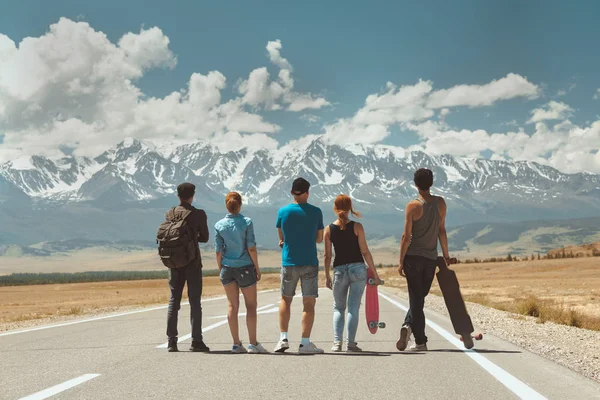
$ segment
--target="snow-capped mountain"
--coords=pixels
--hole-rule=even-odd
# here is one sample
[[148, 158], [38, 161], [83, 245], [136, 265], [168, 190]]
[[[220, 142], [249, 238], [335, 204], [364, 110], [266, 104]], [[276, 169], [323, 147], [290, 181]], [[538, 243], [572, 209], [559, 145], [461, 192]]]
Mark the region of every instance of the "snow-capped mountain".
[[249, 205], [274, 206], [289, 200], [290, 181], [295, 177], [302, 176], [312, 182], [311, 197], [314, 203], [329, 203], [337, 194], [348, 193], [362, 206], [382, 210], [401, 210], [407, 199], [415, 195], [412, 179], [413, 171], [422, 167], [433, 169], [435, 176], [435, 190], [451, 201], [482, 212], [492, 205], [518, 205], [552, 209], [561, 203], [576, 199], [598, 209], [600, 195], [600, 176], [591, 174], [564, 174], [550, 167], [530, 162], [515, 162], [460, 158], [447, 155], [433, 156], [420, 152], [408, 152], [391, 146], [352, 146], [347, 148], [326, 144], [318, 139], [272, 151], [247, 148], [224, 152], [208, 143], [200, 142], [181, 146], [166, 152], [140, 141], [128, 139], [93, 159], [71, 156], [55, 160], [39, 156], [17, 159], [0, 166], [0, 177], [31, 198], [67, 202], [101, 201], [105, 200], [126, 202], [154, 200], [172, 196], [178, 183], [188, 180], [197, 184], [199, 195], [217, 199], [231, 190], [240, 191]]
[[[343, 147], [327, 144], [317, 139], [272, 150], [245, 148], [234, 151], [224, 151], [208, 143], [199, 142], [171, 148], [155, 146], [135, 140], [127, 140], [92, 159], [69, 155], [59, 159], [50, 159], [39, 156], [17, 159], [0, 166], [0, 244], [29, 245], [50, 240], [68, 240], [76, 238], [105, 241], [152, 240], [167, 208], [176, 202], [175, 191], [177, 184], [189, 180], [197, 185], [196, 204], [205, 209], [211, 225], [224, 214], [224, 195], [231, 190], [242, 192], [245, 204], [244, 212], [254, 219], [258, 240], [266, 246], [273, 241], [276, 208], [289, 202], [291, 181], [299, 175], [311, 181], [311, 202], [321, 206], [327, 221], [334, 219], [331, 200], [340, 193], [350, 194], [355, 200], [357, 209], [365, 214], [363, 221], [371, 239], [385, 239], [398, 236], [402, 229], [404, 208], [407, 201], [417, 195], [412, 183], [413, 172], [422, 166], [432, 169], [435, 175], [434, 190], [445, 197], [449, 206], [448, 225], [456, 227], [451, 240], [469, 246], [482, 242], [486, 245], [505, 240], [520, 242], [510, 224], [517, 221], [535, 221], [528, 231], [542, 247], [570, 238], [595, 239], [599, 231], [581, 222], [600, 215], [600, 176], [591, 174], [565, 174], [549, 167], [529, 162], [512, 162], [429, 155], [422, 152], [407, 152], [397, 147], [356, 145]], [[554, 221], [559, 218], [584, 218], [566, 228]], [[486, 225], [496, 223], [492, 236]], [[463, 227], [474, 222], [473, 229]]]

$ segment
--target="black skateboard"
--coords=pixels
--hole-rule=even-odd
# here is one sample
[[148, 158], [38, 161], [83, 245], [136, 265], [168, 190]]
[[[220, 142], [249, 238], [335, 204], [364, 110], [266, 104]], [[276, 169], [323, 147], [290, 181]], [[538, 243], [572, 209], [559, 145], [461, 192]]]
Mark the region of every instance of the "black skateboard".
[[[449, 269], [445, 259], [442, 257], [437, 257], [437, 265], [439, 269], [436, 276], [446, 304], [455, 333], [459, 335], [464, 344], [465, 348], [470, 349], [474, 346], [473, 339], [480, 340], [483, 336], [480, 334], [473, 336], [472, 333], [474, 329], [471, 318], [468, 313], [460, 290], [460, 286], [457, 279], [455, 271]], [[456, 264], [456, 259], [449, 259], [449, 264]]]

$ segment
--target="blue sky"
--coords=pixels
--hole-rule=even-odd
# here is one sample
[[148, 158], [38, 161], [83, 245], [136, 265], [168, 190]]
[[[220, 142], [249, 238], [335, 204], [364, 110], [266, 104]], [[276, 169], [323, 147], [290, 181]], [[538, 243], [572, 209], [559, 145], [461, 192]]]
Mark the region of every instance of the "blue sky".
[[[521, 76], [540, 90], [537, 96], [517, 96], [485, 106], [454, 106], [444, 120], [443, 130], [484, 130], [490, 134], [521, 130], [531, 136], [537, 129], [535, 123], [527, 123], [534, 109], [542, 107], [553, 100], [571, 107], [568, 121], [584, 129], [598, 119], [600, 101], [592, 99], [600, 86], [598, 45], [600, 36], [597, 20], [600, 3], [593, 1], [564, 2], [554, 1], [463, 1], [408, 2], [391, 1], [301, 2], [271, 1], [252, 2], [238, 1], [201, 2], [111, 1], [98, 2], [64, 1], [43, 2], [37, 1], [6, 2], [0, 15], [0, 33], [6, 35], [18, 46], [24, 37], [42, 37], [61, 17], [88, 23], [94, 31], [103, 32], [115, 45], [126, 32], [139, 33], [141, 28], [158, 27], [169, 40], [168, 48], [178, 58], [174, 68], [150, 68], [134, 83], [146, 96], [161, 98], [186, 87], [193, 73], [205, 74], [216, 69], [227, 78], [227, 87], [222, 90], [222, 101], [239, 96], [235, 83], [248, 78], [248, 74], [256, 68], [267, 66], [272, 78], [277, 75], [277, 68], [270, 64], [265, 47], [268, 42], [279, 39], [282, 45], [281, 54], [293, 67], [294, 91], [325, 98], [332, 105], [300, 112], [256, 110], [265, 120], [280, 127], [279, 133], [270, 135], [282, 143], [313, 133], [322, 133], [325, 126], [341, 118], [351, 118], [365, 103], [366, 96], [385, 93], [387, 81], [399, 86], [417, 84], [420, 79], [432, 82], [433, 90], [446, 89], [459, 85], [483, 85], [511, 74]], [[390, 124], [388, 136], [376, 143], [409, 146], [421, 143], [423, 136], [401, 124]], [[318, 123], [309, 126], [301, 116], [306, 114], [321, 118]], [[2, 125], [0, 119], [0, 132], [14, 129]], [[488, 154], [495, 149], [485, 149], [480, 154]], [[499, 155], [511, 158], [504, 149]]]

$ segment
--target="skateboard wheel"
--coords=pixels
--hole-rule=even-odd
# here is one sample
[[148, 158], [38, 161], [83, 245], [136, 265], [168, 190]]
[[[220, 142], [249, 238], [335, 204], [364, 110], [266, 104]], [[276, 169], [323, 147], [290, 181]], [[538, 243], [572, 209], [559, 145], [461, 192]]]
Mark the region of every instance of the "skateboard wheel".
[[380, 322], [378, 325], [378, 327], [382, 329], [386, 328], [386, 324], [384, 322]]
[[483, 339], [483, 335], [484, 334], [480, 333], [475, 335], [472, 337], [476, 340], [481, 340]]
[[380, 284], [383, 285], [384, 285], [384, 280], [380, 280]]
[[368, 284], [370, 285], [374, 285], [374, 280], [373, 278], [369, 278], [368, 280]]
[[372, 329], [376, 327], [376, 323], [371, 321], [370, 323], [369, 321], [369, 328]]

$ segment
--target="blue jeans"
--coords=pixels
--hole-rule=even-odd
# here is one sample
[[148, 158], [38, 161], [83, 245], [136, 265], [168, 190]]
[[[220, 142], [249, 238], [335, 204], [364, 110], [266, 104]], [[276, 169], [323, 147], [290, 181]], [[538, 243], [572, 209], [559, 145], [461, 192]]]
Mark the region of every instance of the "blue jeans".
[[338, 266], [334, 268], [333, 286], [334, 304], [333, 324], [334, 328], [334, 341], [343, 342], [343, 333], [345, 321], [345, 316], [346, 306], [348, 309], [347, 339], [348, 343], [355, 343], [355, 338], [359, 321], [359, 312], [362, 296], [365, 288], [367, 277], [366, 265], [363, 263], [355, 263]]

